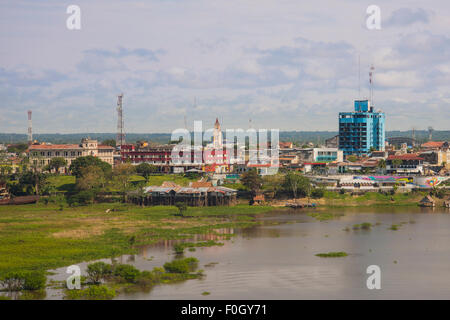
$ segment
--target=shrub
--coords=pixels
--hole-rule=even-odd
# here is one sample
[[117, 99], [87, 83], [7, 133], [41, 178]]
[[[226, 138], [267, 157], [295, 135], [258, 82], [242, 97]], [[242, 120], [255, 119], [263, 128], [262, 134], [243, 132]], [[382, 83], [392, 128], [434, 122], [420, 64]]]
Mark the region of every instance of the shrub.
[[346, 257], [348, 254], [344, 252], [331, 252], [327, 253], [322, 253], [316, 254], [316, 256], [321, 257]]
[[324, 196], [325, 192], [324, 188], [314, 188], [311, 193], [311, 196], [314, 198], [322, 198]]
[[81, 191], [78, 193], [69, 197], [67, 201], [70, 206], [84, 205], [92, 203], [95, 197], [95, 193], [91, 190], [84, 190], [86, 191]]
[[0, 279], [0, 285], [9, 291], [30, 290], [37, 290], [45, 288], [46, 281], [46, 277], [43, 271], [14, 271], [4, 274]]
[[124, 264], [120, 264], [114, 267], [114, 275], [123, 279], [127, 282], [134, 283], [136, 283], [137, 279], [140, 274], [140, 271], [133, 266], [131, 265]]
[[5, 274], [1, 276], [0, 281], [0, 285], [7, 290], [11, 292], [12, 291], [18, 291], [22, 289], [24, 284], [24, 282], [23, 273], [18, 271], [13, 271]]
[[87, 300], [109, 300], [115, 297], [116, 291], [103, 285], [94, 285], [80, 290], [67, 290], [65, 298], [70, 299], [76, 300], [80, 299]]
[[31, 272], [25, 272], [24, 275], [24, 279], [23, 290], [37, 290], [44, 289], [46, 284], [46, 277], [44, 273], [45, 272], [38, 271], [35, 271]]
[[89, 281], [93, 283], [100, 283], [100, 281], [110, 275], [111, 275], [112, 271], [112, 267], [108, 264], [103, 262], [98, 262], [90, 264], [87, 267], [87, 272]]
[[175, 244], [173, 247], [174, 250], [176, 254], [183, 254], [184, 252], [184, 245], [182, 244]]
[[187, 273], [191, 271], [195, 270], [198, 264], [198, 260], [196, 258], [190, 257], [188, 258], [182, 259], [178, 259], [171, 262], [168, 262], [164, 264], [164, 268], [167, 272], [174, 273]]

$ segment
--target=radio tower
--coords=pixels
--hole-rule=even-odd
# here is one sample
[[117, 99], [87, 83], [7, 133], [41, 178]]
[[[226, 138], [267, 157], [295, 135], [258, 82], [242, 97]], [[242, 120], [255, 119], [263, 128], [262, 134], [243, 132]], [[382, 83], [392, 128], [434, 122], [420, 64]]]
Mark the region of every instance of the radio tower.
[[369, 75], [370, 91], [370, 101], [372, 105], [374, 105], [373, 100], [373, 81], [374, 71], [375, 69], [373, 65], [371, 65]]
[[121, 146], [125, 144], [125, 136], [124, 127], [123, 112], [122, 105], [123, 93], [122, 93], [118, 95], [117, 106], [118, 117], [117, 128], [116, 146]]
[[28, 145], [31, 145], [32, 143], [32, 111], [30, 110], [28, 110]]

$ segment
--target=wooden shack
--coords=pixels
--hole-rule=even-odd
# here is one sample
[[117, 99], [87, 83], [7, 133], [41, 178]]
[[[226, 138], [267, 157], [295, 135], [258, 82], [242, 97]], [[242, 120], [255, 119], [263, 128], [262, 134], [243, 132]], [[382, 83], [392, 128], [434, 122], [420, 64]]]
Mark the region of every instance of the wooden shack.
[[237, 190], [224, 187], [216, 187], [208, 186], [204, 183], [199, 184], [187, 187], [182, 187], [172, 182], [165, 182], [160, 186], [151, 186], [143, 188], [143, 193], [136, 192], [128, 194], [131, 202], [142, 205], [174, 205], [177, 203], [184, 203], [189, 206], [224, 206], [235, 205], [237, 201]]
[[436, 203], [434, 199], [429, 195], [428, 195], [419, 201], [419, 206], [424, 207], [435, 207]]

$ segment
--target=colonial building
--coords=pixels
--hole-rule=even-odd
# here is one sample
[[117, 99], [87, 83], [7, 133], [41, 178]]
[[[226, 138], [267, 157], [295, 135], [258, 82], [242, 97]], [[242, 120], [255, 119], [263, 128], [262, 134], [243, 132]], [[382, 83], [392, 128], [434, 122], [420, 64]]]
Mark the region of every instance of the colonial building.
[[34, 165], [36, 165], [41, 168], [49, 164], [52, 158], [61, 157], [67, 161], [67, 167], [59, 169], [62, 173], [66, 172], [73, 160], [79, 157], [88, 156], [88, 155], [96, 157], [103, 161], [113, 165], [113, 154], [114, 148], [106, 145], [99, 145], [97, 140], [85, 138], [82, 139], [80, 144], [34, 144], [29, 146], [29, 152], [30, 162]]

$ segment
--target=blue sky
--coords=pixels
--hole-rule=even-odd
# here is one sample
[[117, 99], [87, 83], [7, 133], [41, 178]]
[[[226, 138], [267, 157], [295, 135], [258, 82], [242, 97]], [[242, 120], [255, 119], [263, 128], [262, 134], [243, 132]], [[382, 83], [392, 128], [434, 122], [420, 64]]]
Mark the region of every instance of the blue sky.
[[[316, 0], [312, 1], [288, 0], [159, 0], [35, 1], [16, 0], [0, 2], [0, 132], [26, 133], [26, 110], [33, 109], [33, 128], [35, 133], [114, 132], [116, 127], [116, 95], [124, 92], [125, 128], [127, 132], [169, 132], [184, 125], [184, 116], [191, 128], [194, 120], [203, 120], [206, 126], [218, 117], [228, 128], [247, 128], [251, 118], [253, 127], [286, 130], [337, 130], [337, 113], [352, 110], [352, 101], [358, 97], [358, 55], [361, 61], [361, 99], [368, 96], [368, 73], [371, 63], [375, 66], [375, 107], [386, 112], [388, 130], [424, 129], [431, 125], [436, 129], [448, 130], [450, 114], [450, 4], [447, 0], [407, 1]], [[71, 31], [66, 28], [66, 7], [72, 3], [81, 7], [81, 30]], [[366, 25], [366, 8], [373, 3], [381, 8], [381, 30], [367, 30]]]

